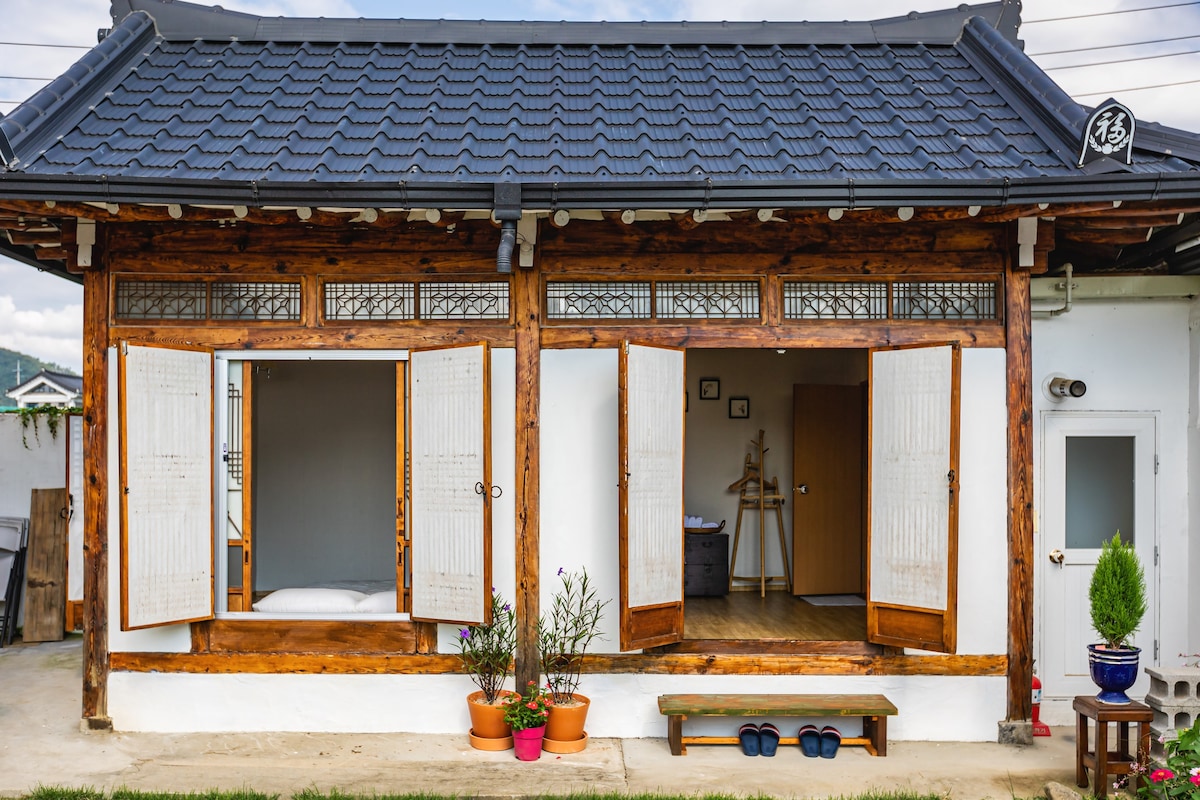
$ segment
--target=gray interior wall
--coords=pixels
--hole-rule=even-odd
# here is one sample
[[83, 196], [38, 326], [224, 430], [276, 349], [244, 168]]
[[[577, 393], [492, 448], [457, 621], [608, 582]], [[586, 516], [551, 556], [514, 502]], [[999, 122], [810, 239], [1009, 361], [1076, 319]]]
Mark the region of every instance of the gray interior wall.
[[396, 417], [395, 363], [384, 361], [280, 361], [259, 363], [253, 386], [255, 591], [344, 580], [395, 580]]
[[[1187, 442], [1188, 452], [1187, 472], [1191, 487], [1200, 486], [1200, 296], [1191, 300], [1189, 318], [1189, 377]], [[1186, 660], [1190, 663], [1200, 662], [1200, 491], [1192, 490], [1188, 498], [1188, 567], [1187, 594], [1185, 608], [1189, 609], [1188, 630], [1189, 645], [1187, 652], [1193, 656]]]
[[[742, 350], [687, 350], [686, 378], [688, 397], [685, 449], [685, 513], [714, 521], [725, 520], [732, 547], [739, 495], [727, 487], [743, 476], [745, 455], [757, 456], [752, 444], [761, 428], [765, 433], [765, 477], [778, 479], [783, 494], [788, 498], [783, 507], [785, 541], [791, 546], [792, 439], [793, 435], [792, 386], [797, 383], [856, 385], [867, 379], [867, 352], [863, 350]], [[759, 558], [757, 513], [746, 512], [736, 565], [738, 574], [757, 574]], [[769, 514], [766, 532], [767, 573], [771, 575], [783, 575], [774, 517]], [[729, 398], [748, 397], [750, 414], [748, 419], [729, 419]], [[700, 400], [699, 383], [702, 378], [720, 379], [720, 399]]]

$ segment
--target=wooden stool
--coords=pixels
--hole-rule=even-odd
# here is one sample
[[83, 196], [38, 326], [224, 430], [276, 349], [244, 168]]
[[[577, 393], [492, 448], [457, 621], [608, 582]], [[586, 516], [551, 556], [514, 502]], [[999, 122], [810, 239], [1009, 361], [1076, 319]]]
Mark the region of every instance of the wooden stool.
[[[1076, 778], [1078, 787], [1088, 787], [1087, 769], [1092, 768], [1094, 777], [1094, 795], [1100, 798], [1107, 797], [1109, 775], [1127, 775], [1132, 773], [1134, 764], [1147, 764], [1150, 741], [1150, 726], [1153, 716], [1152, 708], [1136, 701], [1126, 705], [1101, 704], [1094, 696], [1076, 696], [1072, 706], [1077, 713], [1077, 737]], [[1139, 724], [1136, 757], [1130, 754], [1129, 725], [1135, 722]], [[1115, 750], [1109, 750], [1108, 731], [1109, 723], [1117, 723], [1118, 733]], [[1096, 742], [1094, 751], [1089, 749], [1088, 719], [1096, 721]], [[1139, 778], [1135, 775], [1130, 789], [1135, 791]]]

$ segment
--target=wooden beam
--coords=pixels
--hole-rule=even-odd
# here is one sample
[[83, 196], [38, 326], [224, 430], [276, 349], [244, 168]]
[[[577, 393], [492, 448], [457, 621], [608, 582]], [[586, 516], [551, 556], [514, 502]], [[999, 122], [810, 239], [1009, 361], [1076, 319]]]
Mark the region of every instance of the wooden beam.
[[483, 341], [499, 347], [513, 347], [514, 335], [512, 326], [487, 324], [467, 325], [461, 321], [418, 324], [356, 324], [343, 326], [326, 323], [323, 328], [306, 328], [293, 325], [281, 326], [276, 323], [267, 323], [254, 327], [243, 325], [239, 327], [179, 325], [170, 320], [159, 324], [128, 325], [117, 323], [112, 326], [112, 345], [119, 338], [137, 344], [154, 344], [170, 346], [185, 346], [189, 343], [216, 349], [246, 350], [261, 354], [280, 349], [397, 349], [471, 343]]
[[1008, 552], [1009, 560], [1008, 589], [1007, 722], [1031, 719], [1031, 692], [1033, 649], [1034, 580], [1033, 513], [1033, 432], [1030, 273], [1015, 266], [1009, 270], [1005, 283], [1005, 327], [1006, 349], [1008, 488]]
[[[108, 549], [109, 539], [108, 490], [109, 480], [108, 439], [109, 435], [108, 350], [109, 289], [107, 269], [87, 271], [84, 276], [83, 413], [85, 506], [88, 511], [84, 519], [84, 593], [82, 717], [87, 725], [94, 728], [111, 727], [107, 707], [107, 683], [110, 667], [108, 647]], [[102, 251], [99, 244], [93, 253], [94, 263], [103, 264]]]
[[633, 338], [667, 346], [714, 348], [863, 348], [883, 345], [938, 343], [952, 339], [961, 341], [964, 347], [1002, 347], [1004, 343], [1004, 326], [998, 321], [956, 323], [939, 320], [927, 322], [907, 321], [873, 323], [830, 320], [794, 322], [776, 327], [766, 327], [755, 324], [727, 324], [657, 325], [652, 327], [638, 324], [602, 325], [544, 326], [541, 334], [543, 348], [616, 347], [619, 342]]
[[[1008, 663], [1005, 655], [833, 655], [811, 654], [776, 655], [730, 655], [697, 653], [693, 654], [622, 654], [585, 656], [582, 671], [587, 674], [737, 675], [871, 675], [1004, 676]], [[127, 652], [111, 654], [113, 671], [224, 674], [238, 673], [269, 674], [313, 673], [318, 674], [459, 674], [464, 670], [458, 655], [420, 655], [285, 653], [167, 653]]]
[[511, 302], [513, 306], [516, 386], [515, 413], [515, 556], [518, 572], [515, 603], [517, 623], [517, 647], [514, 659], [515, 685], [520, 689], [530, 681], [541, 682], [537, 627], [540, 610], [540, 431], [541, 291], [539, 249], [535, 249], [533, 268], [516, 268], [513, 278]]

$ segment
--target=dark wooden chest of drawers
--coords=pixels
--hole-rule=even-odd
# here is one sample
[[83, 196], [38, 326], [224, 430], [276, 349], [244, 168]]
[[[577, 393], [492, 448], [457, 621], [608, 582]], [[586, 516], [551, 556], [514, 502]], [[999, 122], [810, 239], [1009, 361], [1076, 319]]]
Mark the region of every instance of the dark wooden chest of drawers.
[[685, 534], [685, 595], [695, 596], [727, 595], [728, 587], [729, 535], [725, 532], [711, 534]]

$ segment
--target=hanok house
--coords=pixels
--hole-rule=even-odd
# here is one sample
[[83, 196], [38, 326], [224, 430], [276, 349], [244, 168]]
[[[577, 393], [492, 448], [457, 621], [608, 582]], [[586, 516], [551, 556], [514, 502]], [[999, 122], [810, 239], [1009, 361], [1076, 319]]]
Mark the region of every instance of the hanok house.
[[[1092, 277], [1196, 271], [1187, 251], [1200, 205], [1200, 139], [1135, 118], [1119, 103], [1080, 107], [1021, 52], [1015, 1], [860, 23], [566, 23], [271, 19], [167, 0], [118, 0], [113, 29], [74, 67], [1, 121], [0, 219], [13, 254], [85, 285], [86, 592], [83, 715], [89, 724], [131, 730], [465, 731], [468, 681], [454, 652], [458, 625], [482, 620], [493, 585], [519, 610], [518, 682], [537, 676], [535, 624], [565, 569], [587, 568], [610, 605], [583, 680], [592, 736], [663, 736], [660, 692], [884, 692], [898, 706], [894, 738], [987, 740], [1029, 735], [1032, 667], [1051, 617], [1064, 676], [1047, 682], [1048, 696], [1077, 694], [1063, 644], [1089, 641], [1079, 580], [1052, 605], [1034, 591], [1050, 564], [1036, 524], [1034, 463], [1045, 443], [1040, 427], [1078, 401], [1150, 413], [1152, 431], [1120, 436], [1174, 442], [1138, 544], [1165, 548], [1154, 601], [1175, 610], [1161, 654], [1187, 647], [1186, 583], [1198, 573], [1185, 485], [1198, 448], [1185, 411], [1195, 390], [1194, 290], [1123, 316], [1085, 309], [1084, 289], [1044, 322], [1048, 347], [1065, 325], [1079, 360], [1034, 367], [1032, 282], [1084, 284]], [[1155, 363], [1164, 342], [1172, 352], [1169, 414], [1130, 389], [1113, 401], [1104, 389]], [[747, 462], [783, 501], [737, 515]], [[727, 524], [719, 534], [684, 533], [685, 515]], [[687, 556], [693, 536], [715, 537], [702, 564]], [[1096, 332], [1127, 346], [1094, 353], [1085, 343]], [[1044, 373], [1061, 372], [1053, 406], [1042, 398]], [[1092, 383], [1085, 398], [1070, 396], [1074, 380]]]

